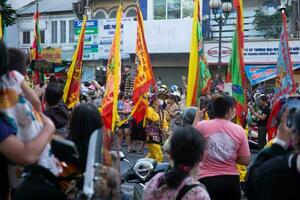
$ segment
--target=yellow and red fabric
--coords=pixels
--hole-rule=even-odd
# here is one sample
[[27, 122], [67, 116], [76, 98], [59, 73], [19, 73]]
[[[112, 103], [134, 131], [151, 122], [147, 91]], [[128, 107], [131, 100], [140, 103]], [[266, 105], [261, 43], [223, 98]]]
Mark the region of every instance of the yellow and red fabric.
[[120, 50], [121, 36], [121, 30], [122, 10], [122, 6], [120, 5], [117, 12], [116, 24], [116, 28], [115, 33], [110, 52], [107, 66], [107, 70], [106, 89], [103, 100], [101, 110], [103, 121], [105, 128], [114, 131], [118, 117], [117, 104], [118, 103], [119, 89], [121, 77], [121, 54]]
[[84, 39], [86, 23], [86, 16], [84, 16], [84, 17], [80, 34], [76, 49], [73, 55], [72, 62], [68, 71], [68, 78], [65, 86], [64, 91], [63, 99], [66, 104], [68, 108], [71, 108], [75, 106], [75, 105], [79, 100], [81, 83], [82, 63], [83, 52], [84, 46]]

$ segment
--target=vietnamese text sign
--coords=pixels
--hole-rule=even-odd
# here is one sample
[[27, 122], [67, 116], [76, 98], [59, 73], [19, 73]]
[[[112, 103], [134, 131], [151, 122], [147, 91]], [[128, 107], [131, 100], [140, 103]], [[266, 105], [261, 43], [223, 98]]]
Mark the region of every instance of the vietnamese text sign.
[[[245, 66], [245, 70], [248, 80], [250, 81], [251, 85], [254, 85], [268, 80], [276, 77], [276, 68], [278, 68], [274, 65], [263, 66], [247, 65]], [[293, 70], [298, 69], [300, 68], [300, 64], [296, 64], [293, 66]]]

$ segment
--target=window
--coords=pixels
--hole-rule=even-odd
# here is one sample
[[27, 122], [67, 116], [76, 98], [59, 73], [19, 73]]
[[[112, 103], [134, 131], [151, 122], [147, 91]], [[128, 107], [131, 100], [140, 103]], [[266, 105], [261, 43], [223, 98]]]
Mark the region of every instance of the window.
[[131, 6], [127, 8], [125, 14], [126, 17], [136, 17], [137, 13], [136, 12], [136, 8]]
[[117, 12], [117, 8], [113, 8], [109, 13], [109, 18], [112, 19], [116, 18]]
[[74, 43], [74, 22], [75, 24], [74, 20], [70, 20], [72, 21], [69, 21], [69, 43]]
[[40, 31], [40, 40], [42, 44], [45, 44], [45, 31]]
[[166, 19], [166, 0], [154, 0], [154, 19]]
[[66, 43], [66, 32], [67, 34], [66, 29], [66, 21], [60, 21], [60, 43]]
[[24, 31], [23, 34], [23, 44], [30, 44], [31, 43], [30, 40], [30, 31]]
[[173, 19], [184, 18], [188, 18], [192, 17], [193, 11], [193, 0], [154, 0], [154, 19]]
[[94, 16], [95, 19], [106, 19], [107, 18], [107, 14], [106, 10], [99, 8], [101, 9], [96, 10]]
[[182, 3], [182, 18], [192, 18], [193, 16], [193, 0], [183, 0]]
[[181, 17], [180, 15], [181, 11], [181, 0], [168, 0], [167, 3], [167, 18], [170, 19], [177, 19]]
[[52, 21], [51, 24], [51, 42], [53, 43], [57, 43], [57, 21]]

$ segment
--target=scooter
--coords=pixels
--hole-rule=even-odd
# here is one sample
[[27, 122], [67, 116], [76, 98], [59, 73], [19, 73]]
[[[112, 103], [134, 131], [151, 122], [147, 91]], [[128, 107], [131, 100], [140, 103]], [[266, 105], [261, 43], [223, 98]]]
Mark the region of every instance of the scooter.
[[133, 200], [142, 200], [143, 198], [143, 193], [145, 185], [146, 181], [147, 182], [154, 176], [158, 173], [166, 171], [170, 166], [170, 164], [168, 163], [159, 163], [153, 159], [147, 158], [142, 158], [138, 160], [137, 160], [133, 166], [129, 169], [127, 171], [122, 177], [122, 183], [126, 182], [129, 183], [134, 183], [133, 194]]

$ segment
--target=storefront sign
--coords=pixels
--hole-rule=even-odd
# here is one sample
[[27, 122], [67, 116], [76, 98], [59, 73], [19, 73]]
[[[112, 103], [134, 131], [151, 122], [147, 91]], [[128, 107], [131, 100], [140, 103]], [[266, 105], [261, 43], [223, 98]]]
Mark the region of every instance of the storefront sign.
[[[61, 55], [61, 48], [49, 48], [47, 49], [42, 49], [41, 53], [39, 55], [39, 60], [42, 60], [54, 63], [60, 63], [62, 62]], [[31, 51], [32, 56], [33, 58], [33, 51]]]
[[[114, 19], [106, 19], [102, 20], [99, 20], [99, 53], [102, 58], [108, 57], [108, 56], [111, 46], [115, 31], [116, 26], [115, 28], [116, 20]], [[129, 21], [133, 21], [133, 18], [124, 18], [122, 19], [121, 30], [121, 53], [125, 52], [124, 51], [123, 38], [123, 34], [124, 22]]]
[[54, 63], [46, 61], [38, 60], [33, 60], [31, 64], [31, 66], [30, 66], [32, 71], [36, 71], [42, 73], [54, 73], [54, 67], [55, 69]]
[[[99, 38], [98, 32], [99, 34], [98, 25], [98, 21], [96, 20], [88, 20], [86, 23], [85, 37], [84, 44], [84, 51], [83, 60], [95, 60], [99, 59], [99, 50], [98, 43], [99, 45], [98, 36]], [[75, 42], [77, 43], [81, 29], [82, 25], [82, 21], [75, 21]], [[75, 51], [76, 47], [76, 45], [74, 48]]]
[[[252, 85], [253, 85], [266, 81], [275, 77], [276, 77], [276, 65], [263, 66], [247, 65], [246, 67], [245, 65], [245, 70], [247, 77], [251, 84]], [[296, 64], [293, 66], [293, 70], [298, 69], [300, 68], [300, 64]]]
[[[217, 57], [218, 59], [219, 53], [219, 49], [218, 47], [215, 47], [211, 48], [207, 50], [207, 54], [212, 57]], [[222, 46], [221, 49], [221, 57], [227, 57], [231, 55], [231, 50], [232, 52], [231, 48], [224, 46]]]

